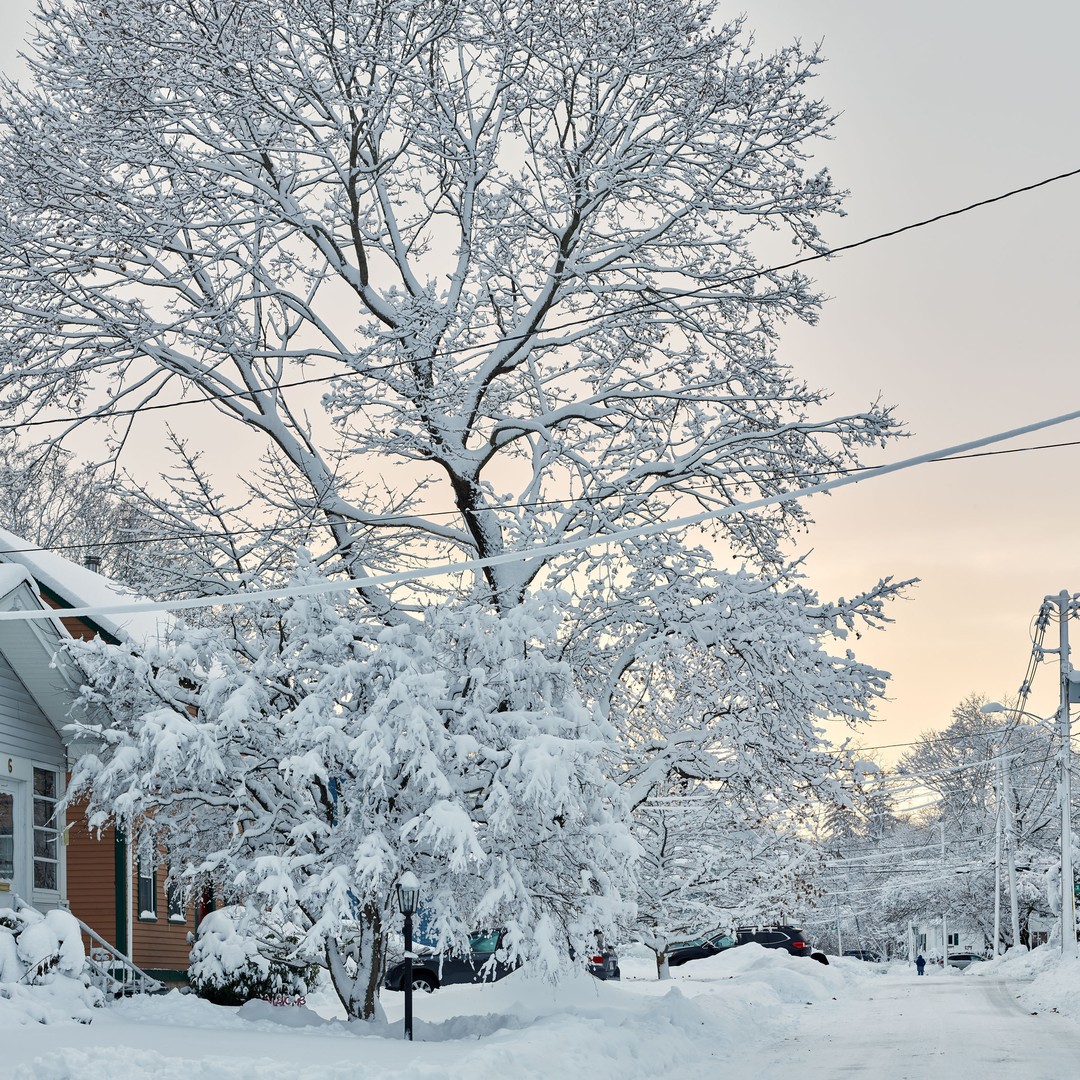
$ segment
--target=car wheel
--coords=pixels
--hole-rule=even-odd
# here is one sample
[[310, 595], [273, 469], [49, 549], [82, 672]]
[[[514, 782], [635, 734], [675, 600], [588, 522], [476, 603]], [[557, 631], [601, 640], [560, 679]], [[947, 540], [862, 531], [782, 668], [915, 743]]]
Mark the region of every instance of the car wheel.
[[432, 993], [436, 988], [435, 982], [430, 975], [423, 973], [415, 973], [412, 979], [412, 986], [413, 990], [425, 993]]

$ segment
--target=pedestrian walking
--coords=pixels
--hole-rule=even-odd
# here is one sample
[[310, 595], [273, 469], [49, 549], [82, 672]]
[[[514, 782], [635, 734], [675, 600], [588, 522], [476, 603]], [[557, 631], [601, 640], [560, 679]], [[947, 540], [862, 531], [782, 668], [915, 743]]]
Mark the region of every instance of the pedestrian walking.
[[917, 969], [917, 973], [919, 976], [923, 976], [926, 963], [925, 958], [920, 954], [916, 957], [915, 964]]

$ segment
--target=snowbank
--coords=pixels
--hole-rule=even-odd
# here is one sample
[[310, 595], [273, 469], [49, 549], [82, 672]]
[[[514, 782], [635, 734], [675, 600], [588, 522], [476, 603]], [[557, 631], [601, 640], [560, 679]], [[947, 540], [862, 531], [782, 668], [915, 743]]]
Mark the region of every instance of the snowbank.
[[27, 1035], [10, 1041], [15, 1080], [112, 1080], [120, 1074], [132, 1080], [307, 1080], [505, 1080], [552, 1080], [572, 1076], [632, 1080], [721, 1075], [726, 1063], [782, 1037], [790, 1010], [831, 1003], [856, 991], [871, 975], [752, 945], [677, 969], [670, 981], [626, 973], [621, 983], [603, 983], [584, 974], [553, 985], [520, 971], [494, 984], [449, 987], [414, 998], [414, 1043], [402, 1041], [402, 994], [383, 993], [388, 1022], [377, 1026], [348, 1024], [332, 995], [315, 987], [306, 1008], [276, 1008], [261, 1002], [228, 1009], [179, 993], [125, 1001], [100, 1012], [92, 1028], [68, 1027], [46, 1044]]
[[1080, 959], [1063, 959], [1057, 946], [1045, 945], [1030, 951], [1011, 951], [1004, 956], [979, 966], [978, 975], [998, 974], [1005, 975], [1020, 984], [1017, 999], [1033, 1013], [1052, 1012], [1080, 1019]]

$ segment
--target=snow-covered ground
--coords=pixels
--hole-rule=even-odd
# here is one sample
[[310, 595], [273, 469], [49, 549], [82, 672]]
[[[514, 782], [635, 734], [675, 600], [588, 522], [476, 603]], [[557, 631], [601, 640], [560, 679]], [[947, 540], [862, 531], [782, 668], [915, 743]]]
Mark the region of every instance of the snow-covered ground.
[[[602, 983], [585, 975], [554, 987], [517, 973], [494, 985], [449, 988], [415, 998], [415, 1039], [411, 1045], [401, 1039], [402, 995], [383, 994], [387, 1023], [381, 1027], [348, 1025], [340, 1019], [331, 994], [315, 991], [307, 1008], [276, 1007], [258, 1001], [238, 1009], [222, 1008], [180, 993], [123, 1002], [97, 1011], [90, 1025], [57, 1019], [41, 1024], [41, 1010], [27, 1006], [25, 995], [0, 1001], [0, 1077], [18, 1080], [237, 1080], [398, 1080], [478, 1080], [580, 1077], [632, 1080], [767, 1075], [803, 1076], [806, 1061], [813, 1061], [813, 1075], [828, 1075], [828, 1054], [845, 1031], [861, 1039], [873, 1039], [873, 999], [916, 1002], [954, 990], [975, 1009], [971, 1022], [978, 1029], [980, 991], [992, 986], [1022, 1025], [1032, 1012], [1080, 1015], [1080, 964], [1062, 965], [1051, 949], [974, 968], [970, 974], [936, 972], [920, 980], [908, 964], [872, 965], [835, 958], [829, 966], [750, 945], [676, 969], [670, 982], [657, 982], [648, 955], [624, 955], [622, 983]], [[907, 1071], [910, 1055], [892, 1053], [898, 1068], [876, 1073], [879, 1080], [924, 1074]], [[917, 1024], [911, 1026], [912, 1055], [921, 1043]], [[1022, 1008], [1008, 1003], [1022, 994]], [[1063, 1018], [1070, 1034], [1080, 1030]]]

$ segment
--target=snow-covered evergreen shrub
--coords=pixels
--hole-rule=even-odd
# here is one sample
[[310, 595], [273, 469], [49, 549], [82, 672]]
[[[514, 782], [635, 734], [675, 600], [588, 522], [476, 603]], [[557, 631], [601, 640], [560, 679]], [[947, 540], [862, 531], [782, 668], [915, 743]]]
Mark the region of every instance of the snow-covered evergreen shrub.
[[318, 967], [298, 959], [284, 958], [300, 937], [286, 926], [275, 925], [240, 906], [231, 906], [212, 912], [200, 923], [197, 938], [192, 950], [189, 978], [192, 987], [199, 996], [219, 1005], [241, 1005], [252, 999], [304, 994], [317, 975]]

